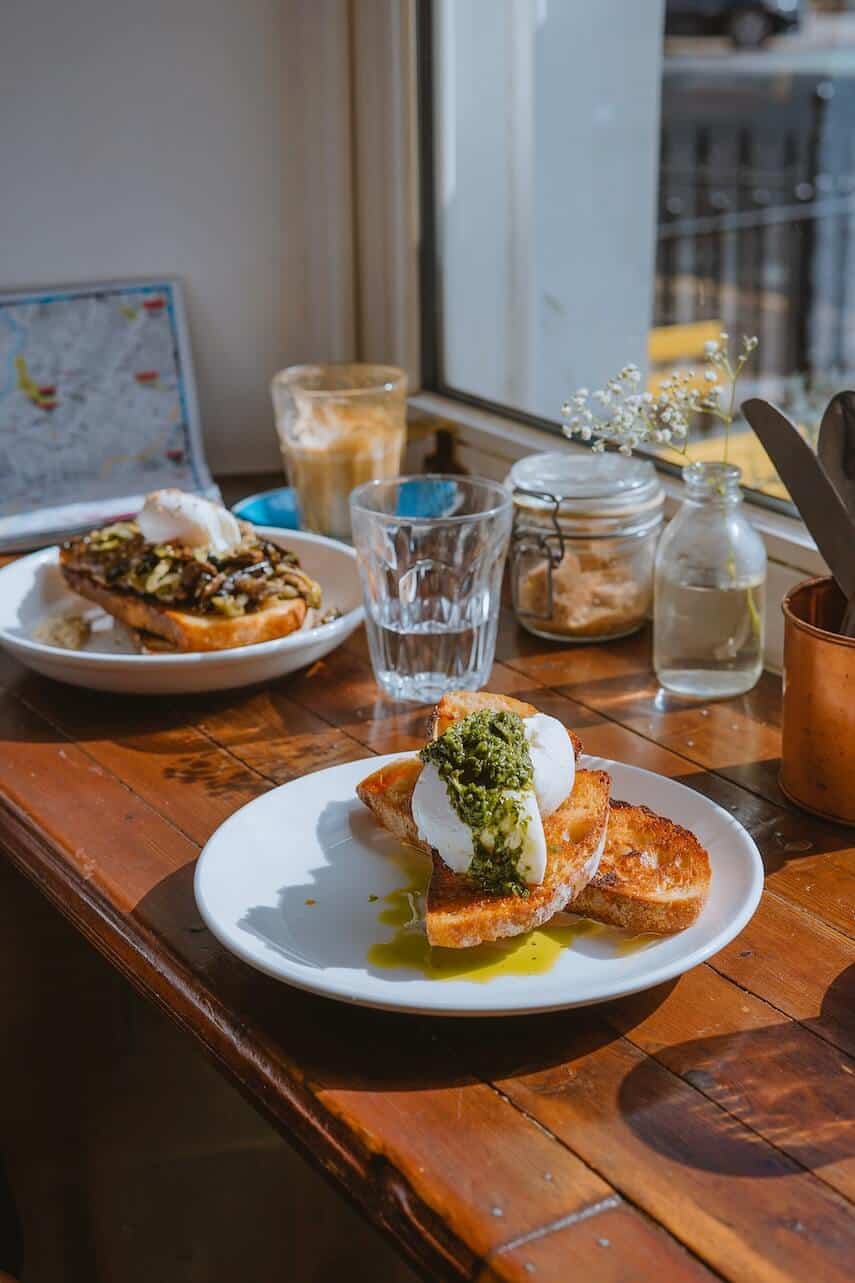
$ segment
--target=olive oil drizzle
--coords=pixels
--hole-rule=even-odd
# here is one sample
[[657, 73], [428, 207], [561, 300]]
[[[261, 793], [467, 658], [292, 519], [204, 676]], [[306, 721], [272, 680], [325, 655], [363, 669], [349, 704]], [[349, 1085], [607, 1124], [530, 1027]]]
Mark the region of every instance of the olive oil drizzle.
[[534, 976], [547, 973], [555, 966], [562, 952], [583, 936], [603, 938], [618, 956], [629, 955], [648, 947], [663, 937], [652, 935], [631, 935], [589, 919], [562, 914], [543, 926], [508, 940], [461, 949], [431, 947], [424, 932], [424, 899], [430, 874], [430, 867], [421, 859], [417, 867], [411, 867], [408, 883], [381, 897], [378, 923], [395, 929], [391, 939], [370, 945], [366, 961], [377, 968], [416, 970], [429, 980], [465, 980], [481, 984], [506, 975]]

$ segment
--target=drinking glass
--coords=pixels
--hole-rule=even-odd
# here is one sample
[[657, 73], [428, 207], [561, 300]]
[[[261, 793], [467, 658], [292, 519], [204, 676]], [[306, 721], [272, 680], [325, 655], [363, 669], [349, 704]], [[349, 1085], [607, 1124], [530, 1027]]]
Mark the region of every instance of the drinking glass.
[[350, 500], [353, 535], [363, 587], [369, 648], [377, 682], [390, 697], [432, 703], [451, 689], [475, 690], [486, 683], [494, 658], [503, 567], [511, 528], [512, 510], [510, 495], [501, 484], [477, 478], [431, 475], [368, 483], [354, 490]]
[[348, 497], [354, 487], [369, 480], [395, 477], [399, 472], [406, 431], [406, 372], [394, 366], [354, 363], [297, 365], [275, 374], [271, 386], [277, 429], [286, 470], [298, 497], [302, 528], [347, 540], [350, 536]]

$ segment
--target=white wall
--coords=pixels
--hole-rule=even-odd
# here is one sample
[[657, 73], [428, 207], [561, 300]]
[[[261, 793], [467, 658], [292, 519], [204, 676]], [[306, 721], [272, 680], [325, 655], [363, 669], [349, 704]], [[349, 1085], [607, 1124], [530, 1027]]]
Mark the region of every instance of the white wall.
[[[336, 75], [337, 59], [346, 70], [345, 0], [3, 0], [0, 45], [0, 288], [120, 277], [176, 275], [185, 281], [207, 450], [213, 469], [245, 471], [278, 463], [267, 384], [274, 370], [293, 361], [351, 354], [353, 331], [349, 301], [313, 305], [307, 228], [335, 209], [337, 188], [349, 172], [348, 148], [337, 147], [346, 77]], [[319, 253], [349, 273], [350, 245], [341, 218], [333, 218]], [[303, 137], [324, 92], [324, 130], [333, 153], [309, 155]], [[307, 187], [306, 164], [317, 166]]]

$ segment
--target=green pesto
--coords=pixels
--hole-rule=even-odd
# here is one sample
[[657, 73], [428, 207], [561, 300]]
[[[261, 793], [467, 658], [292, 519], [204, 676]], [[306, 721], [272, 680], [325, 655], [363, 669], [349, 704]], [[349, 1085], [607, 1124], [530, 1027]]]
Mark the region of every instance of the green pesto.
[[528, 819], [521, 824], [518, 800], [507, 796], [508, 791], [524, 791], [532, 788], [533, 768], [522, 720], [517, 714], [503, 711], [481, 710], [453, 723], [444, 734], [424, 748], [420, 755], [423, 762], [435, 765], [445, 785], [452, 807], [472, 832], [474, 855], [468, 874], [483, 889], [494, 894], [528, 895], [528, 889], [516, 866], [519, 848], [508, 844], [517, 833], [524, 842]]

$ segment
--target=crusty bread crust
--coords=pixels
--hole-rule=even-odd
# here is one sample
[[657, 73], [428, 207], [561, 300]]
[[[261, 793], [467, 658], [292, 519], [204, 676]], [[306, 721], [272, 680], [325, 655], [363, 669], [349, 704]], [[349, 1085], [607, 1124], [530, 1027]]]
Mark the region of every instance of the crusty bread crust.
[[613, 800], [611, 806], [607, 840], [598, 871], [567, 907], [571, 911], [637, 933], [672, 933], [686, 928], [696, 920], [707, 899], [711, 878], [710, 861], [706, 850], [691, 832], [643, 806]]
[[218, 651], [279, 638], [288, 635], [301, 627], [306, 616], [307, 605], [304, 599], [299, 597], [235, 618], [178, 611], [150, 601], [140, 595], [107, 589], [89, 576], [67, 565], [61, 564], [62, 573], [69, 586], [80, 595], [96, 603], [130, 628], [160, 636], [179, 652]]
[[[438, 947], [461, 948], [520, 934], [546, 922], [583, 888], [598, 868], [608, 821], [610, 778], [605, 772], [577, 770], [573, 791], [558, 810], [543, 822], [548, 855], [545, 882], [530, 889], [528, 897], [487, 895], [468, 878], [454, 874], [419, 836], [412, 814], [412, 794], [423, 764], [414, 756], [380, 769], [358, 784], [357, 794], [384, 827], [402, 840], [432, 854], [434, 867], [427, 897], [426, 929], [429, 942]], [[532, 706], [484, 692], [460, 692], [444, 697], [434, 714], [433, 727], [435, 732], [478, 708], [499, 708], [527, 716], [536, 711]]]
[[393, 763], [374, 772], [359, 783], [356, 788], [357, 796], [372, 813], [381, 825], [397, 838], [430, 854], [432, 849], [421, 841], [412, 812], [411, 803], [416, 781], [423, 767], [419, 757], [411, 756]]
[[[510, 696], [484, 691], [453, 691], [444, 694], [434, 709], [429, 724], [429, 737], [435, 739], [445, 732], [450, 725], [474, 712], [486, 709], [516, 713], [519, 717], [524, 718], [536, 715], [540, 711], [533, 705]], [[568, 729], [567, 733], [573, 743], [575, 755], [578, 760], [582, 747], [581, 742], [574, 732]]]
[[518, 700], [513, 697], [487, 691], [468, 691], [460, 690], [445, 693], [433, 710], [429, 726], [429, 737], [435, 739], [444, 733], [452, 723], [483, 709], [512, 712], [523, 718], [534, 715], [538, 710], [531, 704]]

